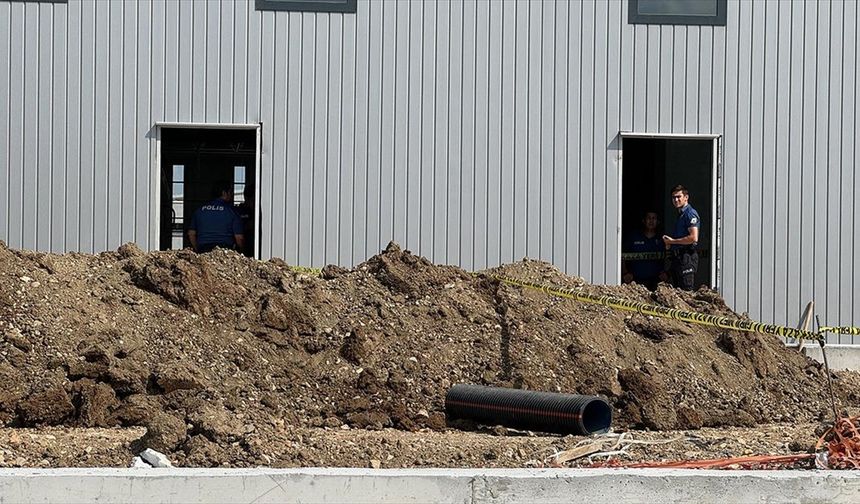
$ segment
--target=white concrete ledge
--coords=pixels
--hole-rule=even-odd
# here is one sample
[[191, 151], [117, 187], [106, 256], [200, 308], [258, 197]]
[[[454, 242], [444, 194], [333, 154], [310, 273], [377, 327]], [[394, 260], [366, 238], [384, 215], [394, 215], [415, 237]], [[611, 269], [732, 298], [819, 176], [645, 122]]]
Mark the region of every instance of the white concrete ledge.
[[540, 470], [420, 469], [389, 470], [326, 468], [282, 469], [4, 469], [0, 470], [0, 503], [204, 503], [443, 503], [622, 503], [656, 502], [667, 503], [695, 502], [746, 503], [860, 503], [860, 473], [845, 471], [733, 471], [654, 469], [544, 469]]
[[[860, 370], [860, 345], [836, 344], [827, 344], [826, 348], [828, 363], [831, 370]], [[816, 343], [811, 344], [807, 342], [803, 349], [804, 354], [819, 362], [823, 363], [823, 358], [820, 346]]]

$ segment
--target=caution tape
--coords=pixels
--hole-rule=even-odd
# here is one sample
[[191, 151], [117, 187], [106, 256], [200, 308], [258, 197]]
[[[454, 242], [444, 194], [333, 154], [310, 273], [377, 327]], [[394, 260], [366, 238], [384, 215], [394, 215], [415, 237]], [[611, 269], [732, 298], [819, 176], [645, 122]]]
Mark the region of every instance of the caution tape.
[[[808, 331], [789, 327], [735, 319], [728, 317], [705, 314], [627, 300], [613, 296], [603, 295], [599, 296], [572, 289], [533, 283], [504, 276], [488, 275], [493, 279], [507, 284], [540, 291], [548, 294], [621, 310], [719, 328], [773, 335], [801, 340], [823, 341], [825, 333], [860, 335], [860, 327], [843, 326], [821, 327], [818, 332]], [[320, 276], [322, 269], [299, 266], [288, 266], [293, 271]]]
[[842, 326], [835, 326], [833, 327], [826, 326], [819, 328], [819, 333], [823, 333], [828, 332], [837, 334], [856, 335], [860, 335], [860, 327]]
[[[661, 260], [667, 257], [671, 256], [671, 252], [654, 251], [650, 252], [623, 252], [621, 255], [621, 260], [626, 261], [653, 260]], [[698, 255], [702, 258], [707, 258], [709, 255], [707, 249], [698, 249]]]
[[648, 260], [652, 260], [663, 259], [667, 256], [665, 252], [627, 252], [621, 254], [621, 259], [627, 261]]
[[604, 295], [594, 295], [571, 289], [533, 283], [502, 276], [490, 276], [495, 279], [506, 284], [540, 291], [548, 294], [577, 300], [581, 302], [600, 305], [615, 309], [670, 319], [719, 328], [774, 335], [789, 338], [806, 340], [821, 341], [823, 337], [819, 333], [788, 327], [735, 319], [728, 317], [704, 314], [627, 300], [612, 296]]

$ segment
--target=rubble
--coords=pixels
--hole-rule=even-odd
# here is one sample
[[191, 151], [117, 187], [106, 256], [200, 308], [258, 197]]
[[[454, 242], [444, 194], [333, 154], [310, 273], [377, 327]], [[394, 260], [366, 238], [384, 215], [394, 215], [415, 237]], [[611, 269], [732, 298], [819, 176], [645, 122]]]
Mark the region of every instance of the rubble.
[[152, 467], [159, 468], [173, 467], [173, 465], [170, 461], [167, 456], [157, 451], [150, 448], [147, 448], [139, 454], [140, 459]]
[[152, 468], [153, 466], [144, 461], [141, 456], [135, 456], [132, 460], [132, 462], [129, 467], [132, 468]]
[[[178, 466], [365, 465], [376, 459], [381, 465], [474, 464], [477, 451], [487, 465], [542, 460], [531, 450], [555, 441], [550, 438], [507, 453], [476, 443], [458, 459], [454, 450], [443, 459], [429, 456], [408, 460], [380, 448], [377, 453], [353, 453], [349, 445], [334, 448], [329, 438], [357, 440], [376, 432], [375, 442], [451, 434], [444, 413], [444, 394], [455, 383], [467, 383], [602, 396], [615, 408], [615, 430], [669, 430], [747, 427], [777, 422], [814, 423], [829, 417], [823, 366], [788, 348], [776, 337], [699, 327], [574, 302], [498, 283], [488, 276], [434, 264], [394, 245], [352, 269], [329, 267], [322, 276], [295, 271], [282, 260], [255, 261], [222, 249], [201, 256], [189, 251], [143, 253], [128, 244], [116, 252], [56, 255], [0, 248], [0, 376], [0, 429], [136, 429], [136, 437], [117, 449], [117, 465], [144, 447], [163, 451]], [[495, 268], [492, 273], [699, 312], [735, 316], [714, 291], [680, 292], [663, 285], [652, 293], [637, 285], [599, 286], [565, 274], [546, 262], [528, 260]], [[835, 386], [843, 408], [859, 404], [857, 374], [840, 373]], [[65, 453], [47, 459], [59, 465]], [[107, 454], [91, 463], [114, 460]]]

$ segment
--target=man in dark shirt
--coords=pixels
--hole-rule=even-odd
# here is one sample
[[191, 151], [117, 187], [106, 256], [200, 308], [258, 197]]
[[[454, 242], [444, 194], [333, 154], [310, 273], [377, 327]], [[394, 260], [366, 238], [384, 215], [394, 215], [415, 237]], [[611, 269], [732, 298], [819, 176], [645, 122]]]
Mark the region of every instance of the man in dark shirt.
[[233, 204], [233, 189], [232, 184], [223, 184], [218, 187], [217, 192], [220, 196], [205, 204], [195, 211], [192, 217], [188, 231], [188, 237], [194, 250], [199, 253], [209, 252], [216, 247], [236, 249], [241, 252], [244, 247], [244, 239], [241, 219], [234, 209]]
[[698, 253], [697, 246], [701, 225], [700, 218], [697, 212], [689, 203], [689, 192], [683, 185], [677, 185], [671, 189], [671, 195], [673, 206], [678, 210], [678, 216], [672, 236], [664, 235], [663, 240], [666, 248], [670, 253], [674, 286], [690, 291], [695, 289], [695, 278], [698, 267]]
[[657, 231], [659, 220], [656, 212], [646, 211], [642, 220], [642, 229], [631, 234], [624, 247], [625, 252], [644, 255], [649, 257], [636, 257], [623, 263], [623, 274], [622, 278], [624, 283], [635, 282], [644, 285], [651, 290], [656, 289], [658, 282], [665, 279], [663, 255], [664, 245]]

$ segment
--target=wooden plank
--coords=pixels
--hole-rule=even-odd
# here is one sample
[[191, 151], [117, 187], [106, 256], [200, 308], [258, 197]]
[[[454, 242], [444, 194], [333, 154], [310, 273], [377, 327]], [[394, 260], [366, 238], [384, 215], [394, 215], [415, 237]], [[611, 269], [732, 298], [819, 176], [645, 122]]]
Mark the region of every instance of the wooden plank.
[[[803, 330], [808, 330], [813, 315], [814, 309], [814, 301], [809, 301], [802, 315], [797, 328]], [[805, 341], [801, 339], [797, 341], [795, 348], [799, 351], [803, 350]]]

